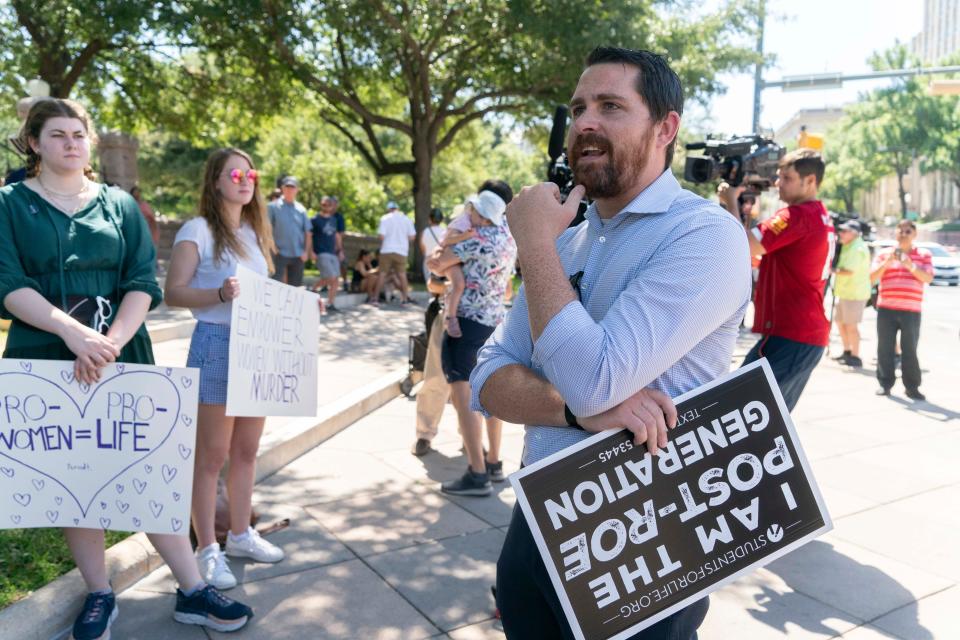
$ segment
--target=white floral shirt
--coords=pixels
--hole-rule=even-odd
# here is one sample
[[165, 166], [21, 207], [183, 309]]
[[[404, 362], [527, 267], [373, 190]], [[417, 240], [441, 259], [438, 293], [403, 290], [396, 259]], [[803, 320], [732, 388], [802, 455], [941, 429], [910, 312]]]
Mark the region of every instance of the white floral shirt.
[[456, 244], [452, 249], [462, 263], [465, 281], [465, 288], [459, 304], [457, 315], [490, 327], [494, 327], [501, 323], [505, 314], [504, 298], [507, 286], [512, 286], [512, 277], [515, 271], [517, 248], [515, 242], [506, 225], [491, 225], [476, 228], [477, 237]]

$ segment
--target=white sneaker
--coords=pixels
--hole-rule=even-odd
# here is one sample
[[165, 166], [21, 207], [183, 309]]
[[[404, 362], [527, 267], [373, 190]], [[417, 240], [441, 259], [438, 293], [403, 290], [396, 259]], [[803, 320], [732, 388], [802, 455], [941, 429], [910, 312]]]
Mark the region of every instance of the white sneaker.
[[285, 557], [282, 549], [263, 539], [255, 529], [248, 527], [247, 531], [239, 537], [235, 537], [232, 532], [228, 533], [225, 553], [232, 557], [245, 557], [261, 563], [275, 563], [280, 561]]
[[198, 566], [201, 576], [206, 583], [215, 587], [220, 590], [227, 590], [237, 586], [237, 581], [227, 564], [226, 559], [218, 543], [214, 543], [199, 551], [197, 558]]

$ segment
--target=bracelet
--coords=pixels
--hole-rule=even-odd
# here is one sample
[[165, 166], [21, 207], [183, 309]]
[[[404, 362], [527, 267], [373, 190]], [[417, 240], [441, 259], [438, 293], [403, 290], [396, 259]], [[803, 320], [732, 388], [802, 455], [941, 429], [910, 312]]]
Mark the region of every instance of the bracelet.
[[568, 426], [583, 430], [583, 428], [578, 422], [576, 416], [575, 417], [568, 405], [564, 404], [564, 415]]
[[221, 286], [218, 290], [218, 299], [219, 297], [221, 303], [225, 303], [228, 301], [224, 299], [222, 291], [223, 287]]

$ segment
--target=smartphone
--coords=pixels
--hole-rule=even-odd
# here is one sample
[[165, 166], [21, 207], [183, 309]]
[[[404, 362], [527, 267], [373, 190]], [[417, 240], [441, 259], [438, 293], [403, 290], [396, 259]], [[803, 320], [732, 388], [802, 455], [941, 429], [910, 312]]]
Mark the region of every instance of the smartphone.
[[897, 260], [902, 261], [902, 260], [904, 256], [904, 252], [900, 249], [899, 248], [895, 250], [894, 255]]

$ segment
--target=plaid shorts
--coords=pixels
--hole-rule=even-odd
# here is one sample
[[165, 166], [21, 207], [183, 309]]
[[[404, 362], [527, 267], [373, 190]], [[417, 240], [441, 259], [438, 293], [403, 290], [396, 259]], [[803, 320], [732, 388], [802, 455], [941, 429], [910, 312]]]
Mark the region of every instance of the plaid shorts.
[[198, 368], [200, 372], [199, 391], [199, 403], [226, 405], [227, 394], [230, 326], [198, 321], [191, 339], [186, 367]]

